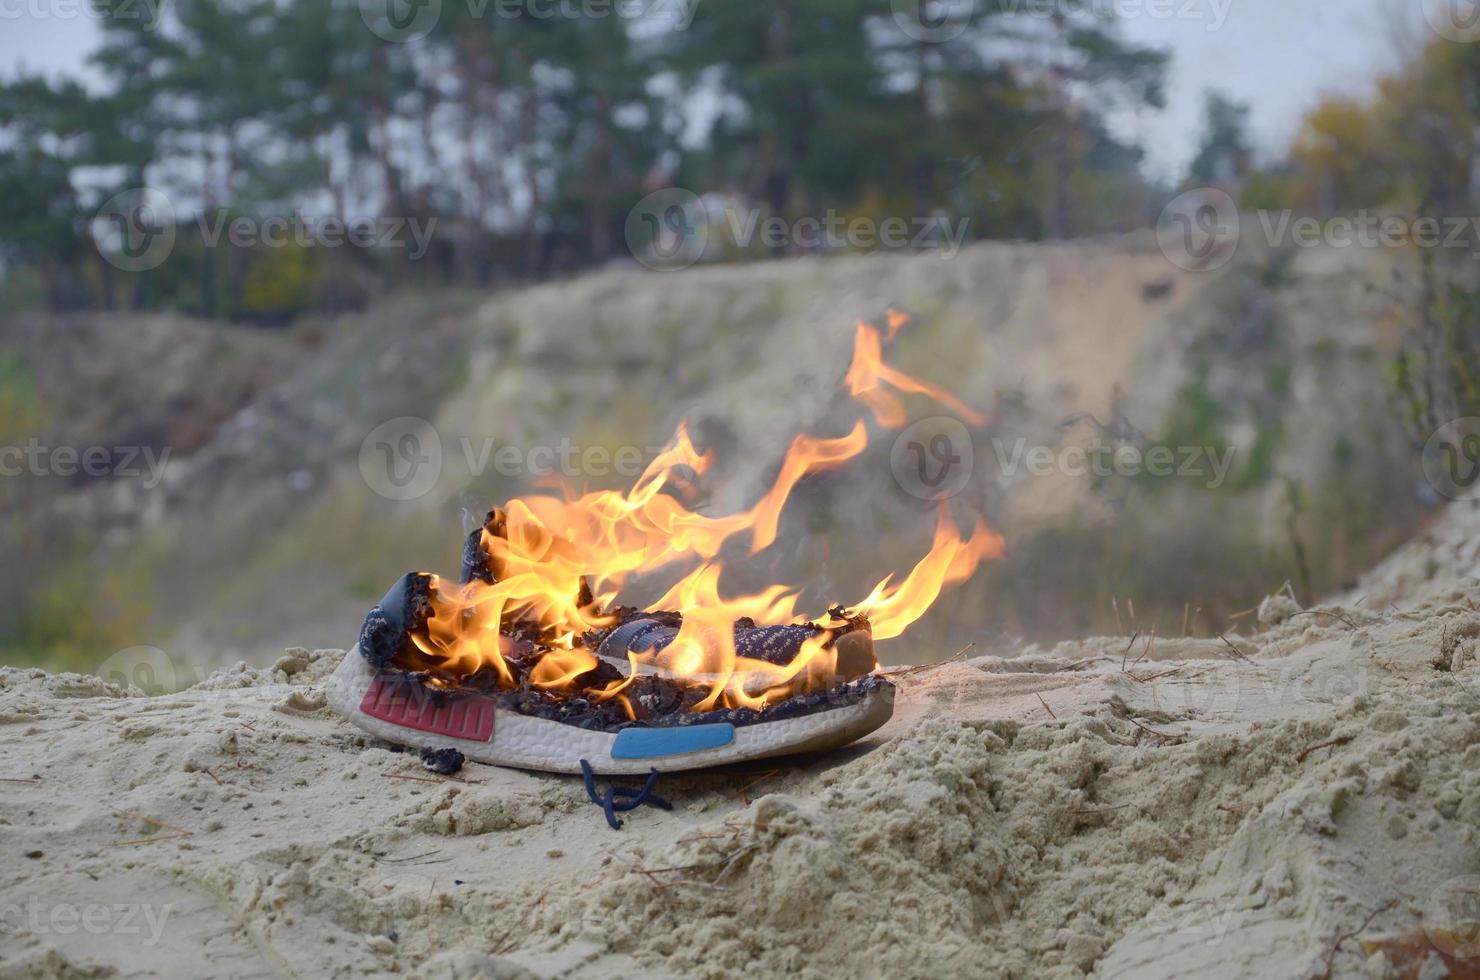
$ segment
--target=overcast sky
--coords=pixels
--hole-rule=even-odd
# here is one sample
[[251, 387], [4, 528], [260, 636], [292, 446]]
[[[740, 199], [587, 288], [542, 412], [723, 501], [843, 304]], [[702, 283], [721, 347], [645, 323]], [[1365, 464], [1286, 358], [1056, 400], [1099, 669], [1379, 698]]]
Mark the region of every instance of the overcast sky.
[[[1057, 0], [1118, 13], [1127, 39], [1172, 50], [1167, 109], [1114, 120], [1117, 131], [1145, 146], [1153, 175], [1180, 178], [1195, 149], [1205, 90], [1215, 87], [1252, 104], [1251, 123], [1259, 150], [1268, 157], [1282, 153], [1302, 116], [1324, 92], [1368, 92], [1374, 75], [1397, 65], [1399, 53], [1429, 36], [1413, 0]], [[84, 61], [99, 37], [86, 0], [0, 0], [0, 76], [10, 76], [18, 66], [52, 72], [84, 73]], [[1476, 2], [1472, 0], [1417, 0], [1421, 2]], [[1025, 5], [1046, 0], [1018, 0]]]

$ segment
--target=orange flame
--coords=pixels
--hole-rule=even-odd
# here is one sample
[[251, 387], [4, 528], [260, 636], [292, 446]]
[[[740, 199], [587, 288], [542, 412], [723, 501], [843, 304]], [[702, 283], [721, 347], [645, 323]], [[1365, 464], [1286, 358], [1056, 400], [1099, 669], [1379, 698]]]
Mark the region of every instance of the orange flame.
[[[608, 490], [515, 498], [479, 537], [496, 581], [458, 585], [432, 577], [432, 615], [424, 631], [413, 636], [421, 662], [438, 677], [456, 679], [491, 670], [500, 687], [516, 687], [516, 672], [532, 687], [557, 692], [580, 692], [601, 701], [617, 698], [630, 718], [636, 715], [624, 691], [641, 672], [659, 672], [705, 694], [692, 708], [761, 707], [779, 698], [835, 683], [837, 654], [827, 629], [816, 632], [784, 667], [737, 654], [733, 628], [744, 618], [759, 626], [809, 623], [796, 612], [799, 590], [777, 583], [753, 595], [723, 596], [719, 585], [724, 566], [716, 558], [729, 541], [747, 534], [752, 556], [776, 542], [781, 514], [797, 485], [809, 475], [839, 467], [866, 451], [869, 431], [861, 419], [843, 437], [796, 436], [771, 487], [748, 511], [715, 517], [688, 510], [678, 497], [710, 467], [711, 455], [697, 451], [685, 426], [625, 492]], [[970, 578], [982, 560], [1002, 554], [1003, 540], [978, 520], [966, 539], [941, 505], [930, 550], [901, 582], [888, 575], [846, 615], [867, 618], [875, 640], [897, 637], [926, 612], [944, 589]], [[694, 566], [647, 610], [674, 610], [683, 616], [675, 638], [659, 652], [628, 653], [628, 677], [593, 689], [582, 680], [600, 665], [581, 638], [619, 622], [611, 609], [624, 588], [640, 576], [679, 562]], [[976, 425], [986, 421], [947, 392], [885, 364], [879, 329], [860, 323], [845, 387], [884, 425], [898, 428], [909, 418], [894, 390], [931, 396]], [[909, 319], [891, 309], [887, 322], [891, 340]]]
[[[845, 379], [850, 394], [871, 410], [877, 422], [887, 428], [901, 428], [908, 422], [908, 416], [901, 399], [885, 385], [903, 392], [924, 394], [943, 404], [975, 427], [987, 424], [987, 417], [973, 410], [940, 387], [912, 376], [883, 362], [884, 339], [877, 328], [865, 322], [859, 322], [856, 327], [854, 357]], [[888, 336], [891, 340], [903, 325], [902, 314], [891, 311]]]

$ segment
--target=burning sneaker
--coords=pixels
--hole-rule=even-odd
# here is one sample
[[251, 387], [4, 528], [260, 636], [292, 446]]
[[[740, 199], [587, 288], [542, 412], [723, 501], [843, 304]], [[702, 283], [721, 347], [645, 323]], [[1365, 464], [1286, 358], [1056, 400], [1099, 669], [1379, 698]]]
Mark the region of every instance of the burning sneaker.
[[[686, 507], [712, 459], [695, 449], [684, 426], [628, 490], [527, 496], [493, 512], [465, 543], [460, 582], [420, 573], [405, 576], [367, 616], [358, 644], [331, 678], [330, 702], [349, 721], [386, 740], [422, 748], [455, 748], [474, 761], [539, 770], [615, 774], [688, 769], [842, 746], [880, 728], [892, 715], [894, 687], [877, 675], [873, 642], [897, 637], [928, 610], [945, 588], [970, 578], [982, 560], [1001, 554], [1002, 540], [979, 519], [965, 537], [942, 499], [930, 549], [902, 579], [889, 574], [861, 601], [812, 619], [795, 613], [801, 591], [777, 583], [754, 595], [722, 596], [720, 556], [746, 541], [753, 556], [775, 544], [782, 511], [793, 489], [812, 474], [854, 461], [869, 446], [868, 427], [861, 419], [842, 437], [795, 436], [771, 488], [747, 511], [714, 517]], [[985, 420], [939, 389], [883, 363], [883, 350], [906, 321], [891, 310], [886, 331], [860, 323], [845, 387], [886, 429], [903, 425], [908, 417], [896, 391], [932, 397], [975, 424]], [[650, 573], [689, 569], [662, 597], [641, 609], [618, 604], [619, 595]]]
[[[368, 615], [359, 642], [329, 680], [329, 701], [339, 713], [364, 730], [392, 742], [421, 749], [456, 748], [473, 761], [527, 769], [579, 774], [583, 759], [600, 774], [644, 774], [654, 767], [675, 771], [841, 747], [887, 723], [893, 712], [893, 686], [871, 672], [876, 665], [867, 623], [860, 620], [762, 627], [743, 622], [732, 629], [733, 658], [742, 666], [725, 678], [713, 673], [677, 674], [682, 619], [676, 614], [626, 614], [625, 622], [587, 635], [588, 651], [543, 649], [528, 640], [502, 634], [498, 647], [513, 684], [506, 684], [495, 667], [456, 677], [431, 667], [423, 651], [440, 597], [436, 577], [416, 573], [403, 578]], [[540, 686], [531, 680], [552, 657], [561, 676], [559, 684]], [[743, 691], [753, 707], [713, 695], [714, 689]]]

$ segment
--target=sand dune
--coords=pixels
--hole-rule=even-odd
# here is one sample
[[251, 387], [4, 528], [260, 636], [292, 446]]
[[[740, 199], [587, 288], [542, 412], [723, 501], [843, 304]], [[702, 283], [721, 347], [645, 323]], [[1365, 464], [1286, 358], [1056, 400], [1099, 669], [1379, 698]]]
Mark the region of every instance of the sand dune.
[[322, 684], [340, 653], [291, 651], [268, 670], [237, 667], [179, 694], [148, 698], [82, 675], [0, 670], [0, 720], [5, 734], [0, 976], [214, 975], [633, 976], [1185, 976], [1405, 976], [1474, 975], [1480, 964], [1474, 912], [1480, 820], [1480, 606], [1474, 569], [1480, 510], [1464, 502], [1345, 597], [1308, 611], [1275, 597], [1261, 607], [1259, 633], [1222, 640], [1112, 637], [1006, 651], [900, 675], [897, 718], [864, 744], [826, 757], [665, 779], [675, 810], [634, 812], [621, 832], [610, 831], [575, 779], [468, 766], [454, 780], [428, 775], [413, 758], [372, 741], [326, 711]]

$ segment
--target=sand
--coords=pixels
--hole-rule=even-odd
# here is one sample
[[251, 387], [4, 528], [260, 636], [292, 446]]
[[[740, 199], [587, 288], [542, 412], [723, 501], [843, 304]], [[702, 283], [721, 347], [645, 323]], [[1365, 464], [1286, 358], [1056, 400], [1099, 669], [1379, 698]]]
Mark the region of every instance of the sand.
[[861, 745], [820, 758], [664, 779], [673, 813], [643, 808], [614, 833], [574, 779], [468, 765], [455, 779], [440, 778], [332, 716], [322, 686], [340, 651], [290, 651], [270, 669], [234, 668], [179, 694], [151, 697], [81, 675], [0, 669], [0, 976], [289, 976], [564, 977], [649, 976], [1132, 977], [1480, 976], [1480, 639], [1480, 584], [1475, 578], [1480, 509], [1465, 502], [1348, 593], [1310, 611], [1275, 596], [1231, 639], [1102, 637], [1046, 648], [976, 651], [938, 668], [902, 673], [896, 719]]

